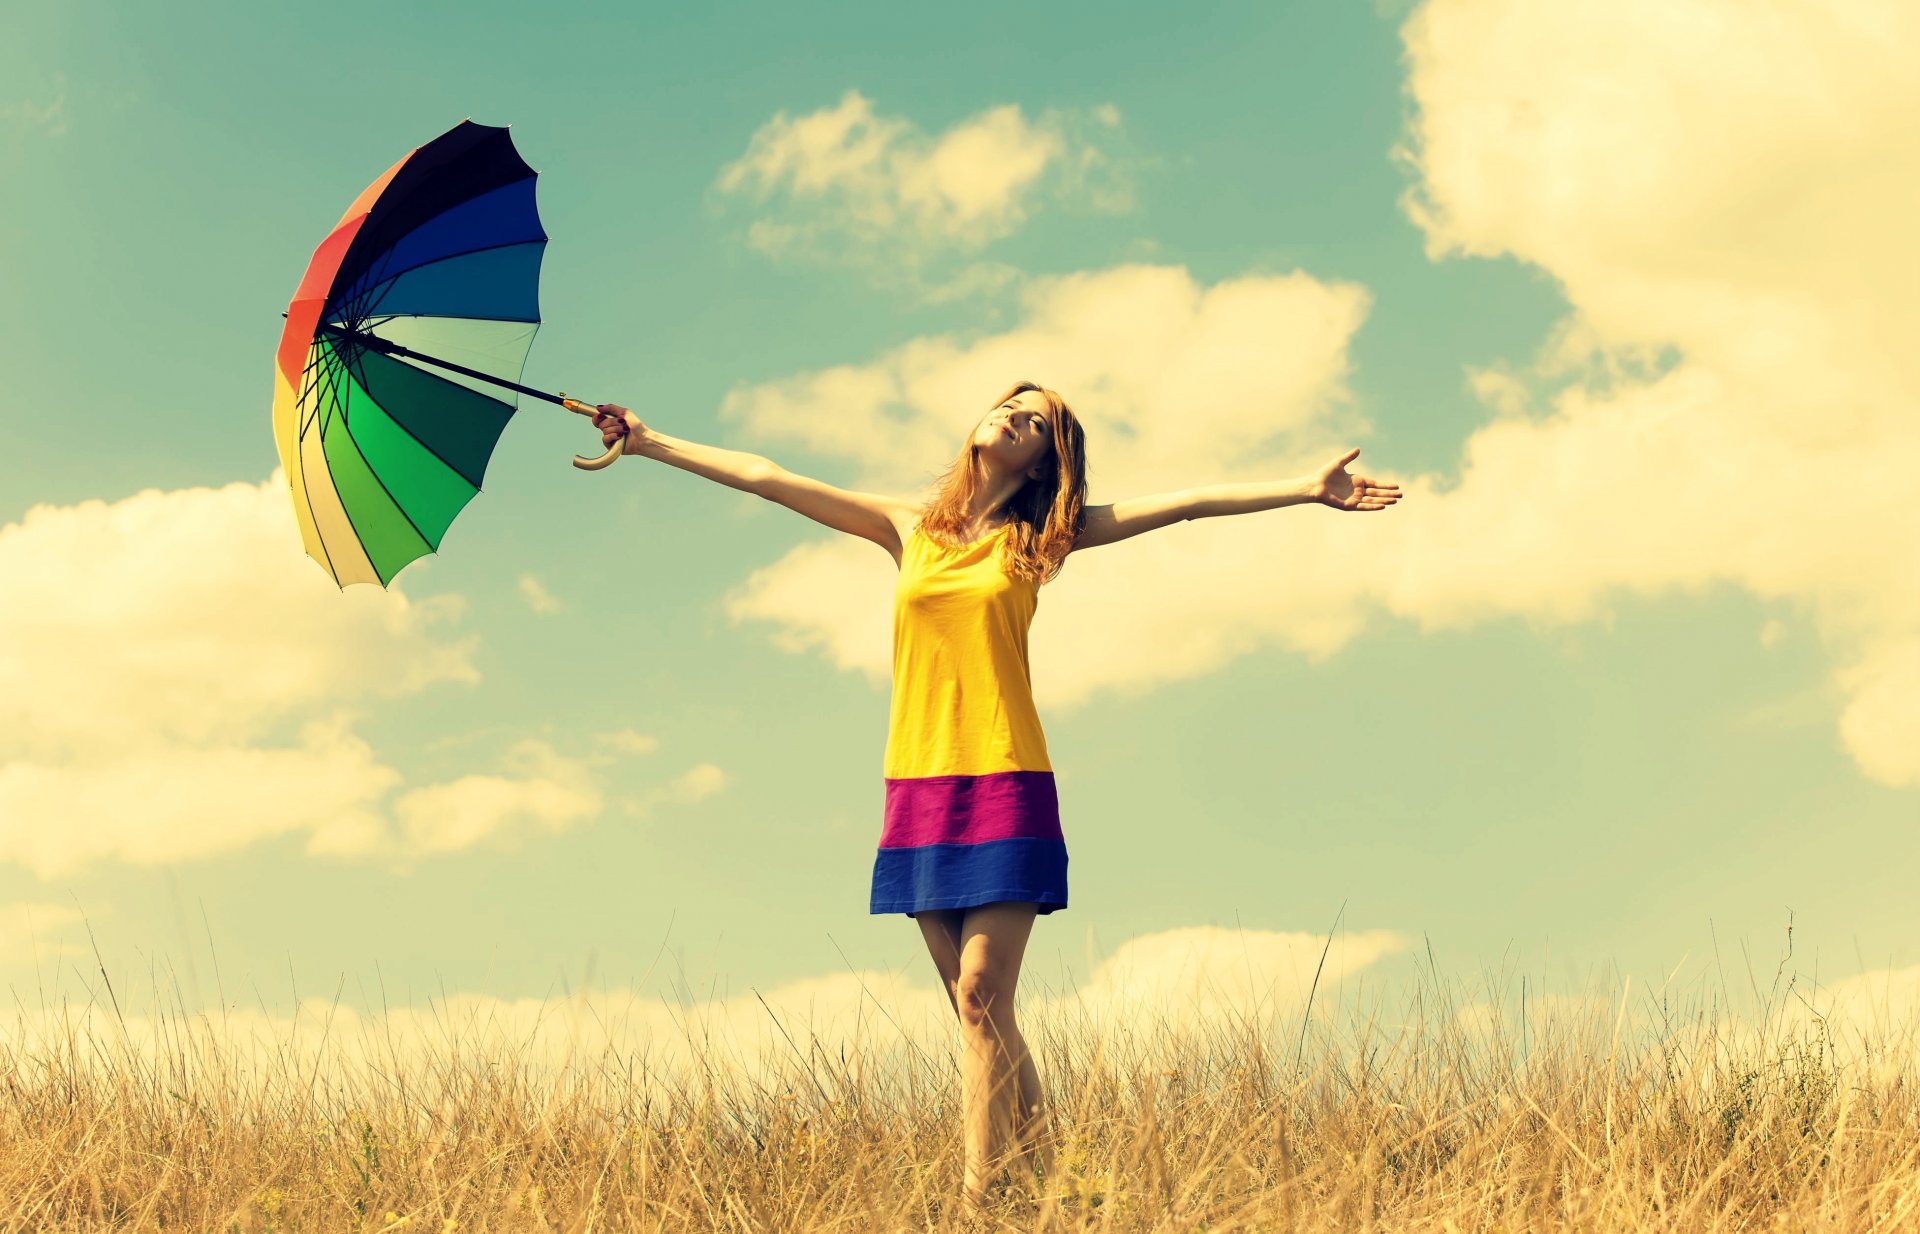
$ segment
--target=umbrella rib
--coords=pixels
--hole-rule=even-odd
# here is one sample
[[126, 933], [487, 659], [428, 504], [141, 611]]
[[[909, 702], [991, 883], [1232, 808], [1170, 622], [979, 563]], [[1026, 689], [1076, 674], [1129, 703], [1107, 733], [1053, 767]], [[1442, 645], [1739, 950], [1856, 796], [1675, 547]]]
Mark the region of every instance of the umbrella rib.
[[[506, 317], [462, 312], [457, 314], [441, 313], [392, 313], [383, 315], [382, 320], [389, 320], [403, 316], [437, 317], [458, 320], [504, 322], [510, 322], [533, 325], [542, 324], [539, 317]], [[359, 333], [372, 333], [363, 329]]]
[[[471, 483], [462, 470], [438, 452], [433, 446], [423, 439], [410, 428], [389, 413], [389, 418], [399, 428], [464, 482]], [[432, 379], [484, 398], [490, 397], [481, 392], [448, 380], [426, 370], [410, 365], [410, 369]], [[365, 376], [364, 364], [355, 370], [363, 389], [369, 389]], [[509, 417], [517, 410], [514, 405], [498, 399], [489, 399], [507, 409]], [[364, 350], [357, 359], [364, 361]], [[481, 488], [478, 484], [473, 484], [476, 492]]]
[[[369, 283], [342, 308], [347, 320], [357, 324], [364, 316], [363, 310], [367, 307], [366, 300], [375, 284]], [[389, 244], [378, 253], [375, 260], [378, 264], [379, 273], [384, 277], [387, 265], [392, 259], [394, 245]], [[369, 269], [373, 269], [374, 263], [369, 263]]]
[[332, 413], [318, 426], [324, 449], [325, 435], [325, 423], [337, 421], [344, 425], [346, 421], [346, 402], [341, 390], [340, 379], [345, 363], [336, 349], [328, 347], [322, 360], [328, 370], [329, 379], [324, 397], [324, 403], [316, 411], [316, 420], [325, 412]]
[[[346, 399], [336, 396], [333, 401], [340, 427], [337, 431], [344, 433], [348, 442], [359, 456], [367, 472], [381, 488], [383, 492], [423, 543], [428, 543], [429, 552], [435, 551], [425, 535], [421, 533], [407, 512], [371, 465], [352, 433], [347, 413], [348, 403]], [[374, 570], [383, 588], [405, 563], [395, 569], [394, 574], [381, 575], [379, 566], [374, 563], [373, 553], [369, 549], [359, 527], [350, 514], [346, 520], [363, 555]], [[329, 350], [338, 366], [352, 375], [345, 358]], [[341, 499], [343, 511], [345, 510], [345, 499], [343, 495]]]
[[[355, 277], [355, 284], [364, 288], [350, 304], [351, 320], [357, 321], [370, 314], [371, 307], [365, 303], [367, 297], [377, 285], [419, 267], [409, 267], [404, 270], [390, 273], [390, 266], [397, 247], [408, 237], [444, 215], [444, 211], [418, 223], [382, 247], [374, 262], [370, 262], [368, 270]], [[504, 183], [496, 188], [505, 188], [523, 181], [537, 178], [538, 173], [529, 170], [529, 174]], [[536, 207], [534, 215], [535, 226], [540, 228], [542, 242], [548, 238], [539, 220]], [[453, 209], [479, 198], [473, 197], [447, 208]], [[376, 269], [377, 262], [377, 278], [369, 278], [369, 274]], [[374, 210], [371, 206], [366, 217], [370, 218]], [[502, 247], [506, 245], [489, 245], [484, 248]], [[460, 256], [465, 254], [452, 254], [448, 257]], [[523, 244], [530, 241], [516, 241]]]
[[[311, 487], [306, 468], [303, 464], [300, 469], [302, 499], [306, 502], [309, 515], [315, 529], [315, 539], [319, 543], [325, 564], [330, 576], [335, 579], [337, 588], [343, 591], [345, 584], [341, 583], [324, 536], [319, 533], [319, 515], [315, 509], [311, 495]], [[323, 362], [320, 356], [322, 349], [317, 342], [310, 348], [308, 372], [313, 374]], [[316, 397], [316, 410], [307, 423], [317, 421], [319, 414]], [[304, 441], [305, 429], [303, 425], [299, 438]], [[322, 454], [324, 458], [324, 433], [322, 439]], [[306, 388], [310, 391], [315, 387], [310, 385]]]
[[[361, 292], [356, 295], [341, 308], [350, 322], [357, 324], [363, 316], [367, 295], [371, 290], [372, 284], [366, 284]], [[387, 264], [392, 260], [394, 245], [398, 243], [397, 239], [392, 243], [384, 245], [369, 265], [369, 272], [377, 266], [381, 276], [385, 275]], [[367, 216], [370, 223], [373, 210], [371, 206]], [[357, 277], [356, 284], [361, 280]], [[368, 272], [363, 272], [362, 277]]]
[[[449, 261], [458, 260], [481, 253], [533, 244], [544, 245], [551, 240], [543, 231], [539, 237], [485, 245], [441, 256], [390, 272], [383, 263], [377, 279], [365, 283], [362, 290], [355, 294], [352, 301], [356, 319], [362, 320], [377, 314], [380, 303], [390, 291], [393, 283], [409, 274]], [[380, 294], [367, 303], [377, 289]], [[390, 255], [390, 251], [383, 255], [383, 261]]]
[[330, 411], [337, 413], [341, 410], [337, 391], [335, 366], [330, 362], [331, 350], [316, 349], [320, 366], [326, 370], [326, 384], [322, 387], [316, 374], [314, 405], [314, 413], [311, 419], [313, 430], [320, 435], [324, 449], [325, 423], [333, 417], [326, 414]]
[[[375, 332], [378, 328], [392, 322], [404, 319], [413, 320], [423, 319], [452, 322], [467, 321], [500, 321], [505, 322], [510, 319], [478, 318], [462, 313], [410, 312], [412, 313], [368, 314], [358, 332], [371, 335], [377, 338], [385, 338]], [[521, 323], [537, 329], [542, 323], [536, 320]], [[525, 362], [523, 357], [520, 362], [522, 368]]]
[[302, 440], [319, 415], [318, 399], [314, 396], [315, 379], [321, 363], [319, 356], [320, 350], [317, 340], [312, 340], [309, 346], [308, 357], [302, 376], [302, 390], [299, 405], [304, 408], [309, 402], [313, 403], [313, 412], [302, 419], [299, 428], [299, 436]]
[[[348, 440], [352, 443], [355, 450], [360, 456], [367, 469], [368, 473], [374, 478], [393, 505], [402, 515], [406, 520], [409, 526], [419, 538], [423, 544], [427, 545], [429, 552], [437, 552], [437, 549], [429, 538], [414, 521], [409, 513], [372, 465], [354, 437], [349, 427], [347, 433]], [[343, 358], [343, 362], [347, 365], [350, 375], [358, 376], [358, 383], [364, 392], [365, 388], [364, 377], [354, 372], [352, 359]], [[475, 485], [476, 495], [480, 490], [480, 486]], [[359, 537], [358, 527], [355, 528], [356, 538]], [[382, 584], [384, 587], [386, 580], [382, 579]], [[366, 547], [362, 540], [362, 549]], [[393, 418], [388, 415], [389, 421]], [[371, 553], [368, 558], [371, 562]]]
[[[515, 322], [530, 326], [525, 345], [520, 352], [518, 361], [513, 367], [512, 378], [508, 379], [504, 373], [491, 375], [483, 373], [475, 368], [467, 370], [469, 375], [477, 375], [480, 379], [496, 385], [502, 384], [518, 393], [529, 393], [555, 403], [561, 400], [525, 386], [520, 383], [533, 343], [542, 324], [538, 319], [528, 322]], [[507, 322], [513, 319], [478, 318], [445, 314], [395, 314], [381, 319], [380, 324], [394, 320], [401, 316], [449, 321], [478, 321], [482, 320]], [[399, 357], [417, 359], [440, 366], [447, 366], [450, 362], [407, 348], [406, 355]], [[448, 379], [415, 365], [411, 366], [419, 371], [456, 385]], [[517, 410], [517, 400], [511, 403], [504, 399], [496, 399], [513, 410]], [[459, 371], [465, 366], [454, 366], [452, 371]], [[485, 391], [474, 391], [485, 395]]]
[[[515, 381], [417, 351], [369, 332], [348, 330], [330, 325], [322, 328], [331, 333], [348, 336], [365, 348], [404, 358], [418, 360], [498, 386], [558, 404], [568, 401], [561, 396], [536, 389]], [[469, 320], [510, 321], [534, 326], [536, 335], [540, 322], [520, 319], [504, 319], [463, 316], [452, 320]], [[503, 400], [495, 400], [513, 408]]]
[[[391, 292], [397, 281], [407, 275], [434, 265], [475, 255], [479, 253], [530, 245], [545, 246], [549, 238], [544, 235], [536, 240], [525, 240], [473, 249], [409, 267], [387, 277], [357, 298], [356, 305], [361, 311], [357, 314], [360, 320], [377, 313], [381, 304]], [[380, 293], [369, 302], [363, 303], [375, 290], [376, 285]], [[494, 319], [499, 320], [519, 320], [515, 319]]]
[[[459, 365], [400, 344], [374, 332], [376, 328], [402, 318], [457, 322], [489, 320], [510, 324], [504, 319], [489, 319], [450, 314], [417, 313], [413, 314], [390, 314], [364, 324], [360, 332], [390, 344], [394, 349], [390, 354], [399, 359], [419, 360], [440, 367], [450, 367], [451, 371], [461, 372], [494, 385], [504, 385], [509, 389], [516, 389], [541, 322], [511, 322], [531, 326], [518, 359], [513, 365], [512, 377], [508, 378], [505, 373], [493, 374]], [[474, 390], [417, 365], [409, 365], [411, 369], [486, 397], [491, 397], [486, 391]], [[504, 398], [494, 399], [511, 409], [518, 405]]]
[[[307, 467], [303, 464], [299, 467], [301, 499], [306, 503], [310, 522], [316, 531], [314, 537], [320, 548], [324, 563], [330, 576], [335, 579], [337, 587], [344, 591], [344, 585], [340, 581], [324, 536], [319, 533], [319, 515], [315, 509], [311, 495], [311, 487]], [[304, 427], [299, 438], [304, 440]]]

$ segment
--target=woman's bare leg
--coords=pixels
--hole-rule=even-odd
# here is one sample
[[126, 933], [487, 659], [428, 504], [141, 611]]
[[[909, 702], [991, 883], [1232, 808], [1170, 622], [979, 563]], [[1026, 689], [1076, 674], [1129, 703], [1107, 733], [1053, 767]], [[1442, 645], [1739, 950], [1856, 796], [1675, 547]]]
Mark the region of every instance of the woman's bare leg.
[[961, 925], [960, 974], [954, 996], [963, 1036], [962, 1069], [966, 1163], [964, 1187], [968, 1198], [983, 1201], [988, 1184], [1021, 1149], [1018, 1133], [1021, 1124], [1020, 1061], [1027, 1051], [1014, 1018], [1014, 998], [1020, 967], [1037, 908], [1030, 902], [999, 902], [968, 909]]
[[[1037, 1165], [1042, 1175], [1051, 1175], [1054, 1156], [1044, 1098], [1033, 1057], [1012, 1018], [1012, 993], [1004, 1000], [1004, 1024], [997, 1039], [984, 1024], [981, 1036], [1002, 1047], [995, 1055], [974, 1049], [966, 1012], [961, 1005], [963, 926], [977, 910], [925, 910], [916, 915], [931, 956], [968, 1041], [963, 1058], [963, 1093], [966, 1127], [975, 1129], [997, 1120], [968, 1083], [968, 1058], [998, 1061], [1003, 1069], [1008, 1058], [1013, 1061], [1017, 1104], [1009, 1119], [1021, 1161], [1030, 1168]], [[991, 916], [973, 923], [975, 932], [984, 935], [975, 945], [976, 961], [991, 952], [1004, 958], [1011, 940], [1004, 920], [997, 931], [989, 924], [995, 920]], [[969, 1178], [984, 1185], [984, 1150], [977, 1131], [967, 1132]], [[1026, 918], [1018, 942], [1021, 956], [1030, 930], [1034, 906], [1009, 903], [982, 907], [1013, 909], [1012, 919]], [[1013, 956], [1009, 987], [1017, 983], [1019, 955]], [[1001, 945], [997, 951], [992, 947], [997, 936]]]
[[1034, 1060], [1021, 1036], [1018, 1063], [1019, 1110], [1015, 1128], [1023, 1164], [1029, 1169], [1035, 1169], [1046, 1178], [1052, 1178], [1054, 1156], [1049, 1117]]
[[915, 919], [920, 928], [951, 1004], [958, 1012], [957, 991], [960, 974], [960, 959], [961, 925], [965, 910], [922, 910], [916, 914]]

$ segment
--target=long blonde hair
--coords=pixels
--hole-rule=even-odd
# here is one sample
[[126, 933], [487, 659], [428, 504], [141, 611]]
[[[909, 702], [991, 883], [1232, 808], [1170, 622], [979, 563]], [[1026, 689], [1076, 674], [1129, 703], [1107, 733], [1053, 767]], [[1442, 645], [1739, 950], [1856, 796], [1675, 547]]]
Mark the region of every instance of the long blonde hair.
[[[1004, 557], [1007, 574], [1044, 584], [1056, 577], [1084, 528], [1086, 485], [1085, 431], [1061, 395], [1034, 382], [1018, 381], [992, 403], [992, 411], [1026, 390], [1039, 392], [1047, 404], [1052, 449], [1042, 462], [1050, 464], [1039, 479], [1028, 478], [1005, 504], [1011, 524], [1007, 532]], [[972, 499], [984, 482], [985, 469], [979, 457], [982, 448], [974, 442], [978, 422], [963, 448], [936, 480], [933, 495], [922, 512], [921, 526], [930, 536], [953, 545], [966, 533]]]

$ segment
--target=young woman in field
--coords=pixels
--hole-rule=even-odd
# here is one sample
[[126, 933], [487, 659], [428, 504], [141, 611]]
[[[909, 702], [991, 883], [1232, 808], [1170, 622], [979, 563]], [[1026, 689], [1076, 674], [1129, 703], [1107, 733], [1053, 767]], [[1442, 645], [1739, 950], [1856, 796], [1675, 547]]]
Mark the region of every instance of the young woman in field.
[[657, 433], [621, 405], [603, 404], [594, 420], [607, 446], [624, 436], [623, 453], [651, 457], [769, 500], [885, 548], [900, 568], [894, 603], [893, 683], [884, 769], [884, 820], [874, 867], [870, 911], [915, 918], [961, 1025], [966, 1197], [977, 1203], [1011, 1156], [1050, 1173], [1052, 1150], [1038, 1072], [1014, 1019], [1015, 986], [1034, 917], [1067, 906], [1066, 855], [1050, 763], [1031, 693], [1027, 637], [1040, 586], [1056, 577], [1069, 553], [1116, 542], [1183, 520], [1258, 511], [1311, 501], [1350, 511], [1383, 509], [1398, 501], [1398, 487], [1345, 473], [1356, 448], [1309, 476], [1278, 482], [1212, 486], [1087, 507], [1083, 427], [1059, 394], [1030, 382], [1017, 382], [978, 421], [927, 502], [842, 489], [793, 473], [761, 456], [702, 445]]

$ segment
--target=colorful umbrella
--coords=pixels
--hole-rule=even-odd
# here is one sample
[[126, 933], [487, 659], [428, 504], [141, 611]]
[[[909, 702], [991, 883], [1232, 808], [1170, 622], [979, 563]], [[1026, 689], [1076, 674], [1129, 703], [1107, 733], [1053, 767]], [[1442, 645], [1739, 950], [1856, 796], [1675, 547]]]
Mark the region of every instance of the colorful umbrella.
[[[535, 174], [514, 149], [507, 129], [465, 122], [409, 153], [359, 195], [314, 254], [289, 307], [277, 356], [273, 413], [275, 436], [305, 547], [341, 587], [360, 581], [386, 586], [407, 563], [437, 550], [451, 521], [480, 488], [492, 451], [523, 392], [591, 416], [592, 406], [518, 384], [517, 379], [538, 326], [538, 276], [547, 238], [536, 211]], [[597, 470], [618, 458], [622, 442], [597, 459], [575, 458], [576, 466]]]

